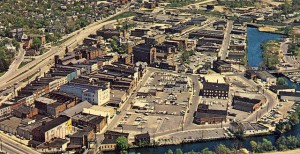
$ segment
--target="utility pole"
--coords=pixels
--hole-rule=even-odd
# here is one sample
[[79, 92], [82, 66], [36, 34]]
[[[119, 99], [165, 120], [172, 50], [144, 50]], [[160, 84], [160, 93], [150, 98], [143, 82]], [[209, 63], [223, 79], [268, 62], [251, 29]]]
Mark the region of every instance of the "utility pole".
[[[182, 131], [183, 131], [184, 119], [182, 121]], [[183, 118], [184, 118], [184, 117], [183, 116]]]
[[155, 147], [155, 131], [153, 129], [153, 144]]
[[222, 125], [223, 127], [222, 123], [223, 125], [223, 119], [221, 122], [221, 128], [223, 128]]
[[257, 123], [258, 114], [258, 110], [256, 113], [256, 121]]

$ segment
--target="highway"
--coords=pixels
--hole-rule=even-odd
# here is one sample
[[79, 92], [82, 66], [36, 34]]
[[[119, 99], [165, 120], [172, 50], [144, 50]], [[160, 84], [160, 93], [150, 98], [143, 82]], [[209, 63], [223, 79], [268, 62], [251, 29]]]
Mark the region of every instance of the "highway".
[[20, 44], [20, 48], [18, 54], [13, 61], [9, 67], [8, 71], [2, 76], [0, 77], [0, 81], [1, 81], [10, 76], [13, 75], [18, 68], [22, 61], [23, 61], [26, 51], [22, 48], [23, 44]]
[[38, 154], [40, 153], [30, 148], [15, 141], [9, 139], [8, 140], [6, 136], [5, 136], [0, 133], [0, 151], [10, 154]]
[[52, 66], [47, 64], [52, 64], [54, 61], [54, 55], [60, 55], [60, 56], [64, 55], [66, 47], [69, 47], [69, 49], [73, 49], [74, 48], [84, 40], [84, 38], [88, 37], [90, 34], [94, 33], [99, 29], [105, 25], [108, 24], [116, 23], [117, 21], [116, 20], [108, 21], [107, 20], [124, 12], [128, 11], [129, 7], [129, 4], [127, 7], [120, 12], [117, 13], [105, 19], [95, 22], [84, 28], [76, 31], [70, 34], [69, 33], [70, 38], [69, 38], [63, 43], [59, 46], [55, 46], [50, 49], [49, 51], [42, 55], [38, 58], [27, 64], [23, 67], [14, 71], [15, 72], [11, 74], [5, 78], [3, 78], [0, 82], [0, 89], [2, 89], [17, 82], [21, 81], [32, 75], [36, 74], [40, 72], [46, 72]]
[[[106, 21], [109, 19], [129, 10], [130, 3], [121, 11], [117, 13], [106, 18], [91, 24], [84, 28], [76, 31], [63, 37], [67, 40], [60, 45], [52, 47], [50, 50], [36, 59], [19, 69], [18, 68], [20, 64], [23, 60], [25, 54], [25, 50], [21, 50], [21, 51], [15, 60], [11, 65], [9, 70], [5, 76], [1, 78], [0, 83], [0, 89], [6, 88], [25, 79], [34, 75], [40, 75], [43, 73], [48, 71], [54, 62], [54, 55], [59, 55], [61, 56], [65, 54], [65, 50], [67, 46], [71, 50], [78, 46], [78, 44], [81, 44], [83, 40], [91, 34], [96, 32], [99, 29], [108, 24], [112, 24], [117, 22], [117, 20]], [[25, 146], [20, 147], [21, 145], [11, 140], [4, 138], [6, 137], [1, 137], [2, 151], [13, 154], [33, 154], [38, 153]]]

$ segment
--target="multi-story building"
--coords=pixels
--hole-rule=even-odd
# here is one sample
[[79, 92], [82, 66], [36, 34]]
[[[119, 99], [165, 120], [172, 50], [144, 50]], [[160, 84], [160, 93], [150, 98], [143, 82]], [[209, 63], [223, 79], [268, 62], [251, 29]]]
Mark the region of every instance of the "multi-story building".
[[107, 118], [105, 117], [99, 116], [88, 114], [79, 114], [72, 117], [72, 125], [75, 126], [85, 126], [92, 127], [94, 131], [95, 132], [99, 132], [105, 128], [107, 124]]
[[11, 106], [10, 105], [2, 104], [0, 107], [0, 117], [11, 114]]
[[234, 96], [232, 102], [232, 104], [233, 108], [239, 110], [247, 112], [252, 112], [260, 108], [261, 106], [265, 101], [264, 99], [257, 99], [244, 97], [238, 96]]
[[231, 64], [226, 62], [222, 60], [216, 60], [218, 61], [214, 61], [213, 64], [213, 70], [217, 72], [218, 73], [231, 72], [232, 70]]
[[129, 133], [124, 133], [113, 131], [106, 131], [104, 134], [104, 138], [105, 138], [101, 144], [100, 148], [102, 152], [103, 151], [107, 151], [116, 150], [116, 141], [118, 137], [122, 137], [122, 136], [126, 138], [128, 140]]
[[155, 62], [156, 60], [156, 48], [151, 45], [147, 44], [140, 44], [138, 45], [133, 47], [134, 63], [135, 61], [135, 63], [139, 61], [144, 62], [148, 62], [146, 63], [151, 64]]
[[148, 44], [160, 44], [164, 42], [165, 40], [165, 35], [154, 35], [156, 36], [146, 37], [145, 38], [145, 43]]
[[38, 109], [31, 106], [27, 106], [23, 105], [13, 110], [13, 115], [19, 118], [23, 118], [21, 119], [28, 118], [32, 118], [34, 116], [38, 114]]
[[84, 101], [87, 101], [93, 104], [97, 105], [101, 105], [109, 101], [110, 97], [110, 88], [109, 86], [105, 87], [101, 87], [93, 85], [87, 85], [81, 84], [71, 83], [69, 84], [68, 84], [61, 86], [60, 91], [73, 94], [74, 95], [80, 98]]
[[33, 140], [41, 142], [48, 142], [55, 138], [60, 138], [65, 139], [66, 135], [69, 135], [72, 131], [72, 122], [70, 118], [66, 116], [61, 116], [48, 122], [45, 122], [40, 126], [32, 130], [33, 133], [32, 134]]
[[266, 71], [258, 71], [257, 73], [257, 77], [259, 78], [263, 81], [267, 83], [267, 85], [276, 85], [277, 81], [277, 78], [275, 77], [271, 74]]
[[207, 124], [205, 123], [212, 124], [226, 122], [227, 112], [227, 110], [217, 110], [209, 109], [209, 106], [204, 104], [199, 104], [198, 108], [194, 115], [194, 123], [199, 124]]
[[229, 92], [229, 85], [224, 83], [216, 83], [204, 82], [203, 84], [203, 88], [200, 92], [200, 96], [201, 95], [205, 97], [212, 97], [223, 98], [225, 98], [223, 99], [228, 98]]

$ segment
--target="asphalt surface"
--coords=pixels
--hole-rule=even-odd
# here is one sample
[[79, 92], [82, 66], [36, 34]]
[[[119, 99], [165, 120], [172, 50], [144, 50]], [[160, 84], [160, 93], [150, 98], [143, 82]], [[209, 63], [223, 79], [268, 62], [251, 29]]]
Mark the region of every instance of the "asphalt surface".
[[284, 57], [284, 61], [288, 63], [292, 66], [296, 68], [297, 68], [297, 61], [293, 59], [293, 56], [290, 56], [288, 53], [288, 47], [290, 42], [282, 42], [280, 47], [283, 53]]
[[84, 28], [76, 31], [68, 35], [72, 36], [59, 46], [55, 46], [51, 48], [48, 52], [42, 55], [37, 59], [34, 60], [23, 67], [14, 71], [15, 72], [11, 74], [5, 78], [3, 78], [0, 82], [0, 89], [2, 89], [17, 82], [21, 81], [32, 75], [33, 75], [41, 71], [42, 73], [48, 71], [48, 70], [51, 66], [47, 64], [52, 64], [54, 61], [54, 55], [64, 55], [64, 53], [67, 46], [71, 51], [73, 49], [85, 39], [89, 35], [96, 32], [96, 30], [100, 29], [102, 27], [107, 24], [111, 24], [117, 22], [116, 20], [109, 21], [105, 22], [107, 20], [124, 12], [128, 11], [129, 7], [128, 6], [120, 12], [109, 17], [105, 19], [95, 22]]
[[0, 151], [10, 154], [38, 154], [40, 153], [28, 147], [26, 147], [26, 146], [9, 139], [6, 139], [8, 138], [1, 134], [0, 135]]
[[18, 54], [15, 58], [14, 60], [9, 67], [8, 71], [2, 76], [0, 77], [0, 81], [1, 81], [10, 76], [13, 75], [18, 68], [22, 61], [23, 61], [26, 51], [21, 47], [24, 45], [20, 44], [20, 48]]
[[227, 58], [228, 52], [228, 48], [230, 41], [230, 34], [232, 30], [233, 21], [228, 20], [227, 23], [226, 29], [224, 33], [224, 38], [222, 46], [220, 50], [221, 54], [220, 57], [221, 55], [221, 60], [225, 60]]
[[[260, 92], [266, 97], [267, 101], [265, 105], [260, 109], [254, 112], [245, 119], [244, 120], [244, 121], [255, 122], [256, 122], [256, 119], [258, 119], [268, 112], [269, 111], [274, 107], [277, 105], [278, 101], [276, 94], [275, 94], [270, 91], [269, 90], [260, 88]], [[247, 84], [256, 89], [257, 89], [258, 85], [252, 80], [250, 80], [244, 77], [243, 74], [234, 74], [229, 76], [236, 76], [243, 80], [243, 82]]]
[[[54, 61], [54, 55], [60, 55], [60, 56], [64, 55], [66, 47], [67, 47], [71, 50], [75, 48], [87, 37], [91, 34], [96, 32], [99, 29], [108, 24], [112, 24], [117, 22], [117, 20], [106, 21], [107, 20], [124, 12], [128, 11], [129, 7], [129, 3], [122, 11], [115, 14], [105, 19], [95, 22], [84, 28], [67, 35], [71, 38], [64, 36], [64, 38], [68, 38], [65, 42], [58, 46], [54, 46], [47, 52], [31, 62], [19, 69], [18, 68], [20, 64], [23, 60], [25, 54], [25, 50], [21, 50], [15, 61], [11, 65], [7, 75], [1, 77], [0, 84], [0, 89], [3, 89], [7, 87], [25, 79], [33, 75], [40, 74], [48, 71], [52, 65]], [[11, 140], [1, 137], [2, 150], [8, 153], [15, 154], [34, 154], [39, 152], [27, 150], [31, 148], [24, 146], [22, 147]]]

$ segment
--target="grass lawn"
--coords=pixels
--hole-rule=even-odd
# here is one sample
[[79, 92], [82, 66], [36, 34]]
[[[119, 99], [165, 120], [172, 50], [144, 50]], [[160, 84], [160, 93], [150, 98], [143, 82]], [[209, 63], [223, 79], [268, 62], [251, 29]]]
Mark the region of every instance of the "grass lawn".
[[30, 62], [21, 62], [21, 63], [18, 68], [21, 68]]

